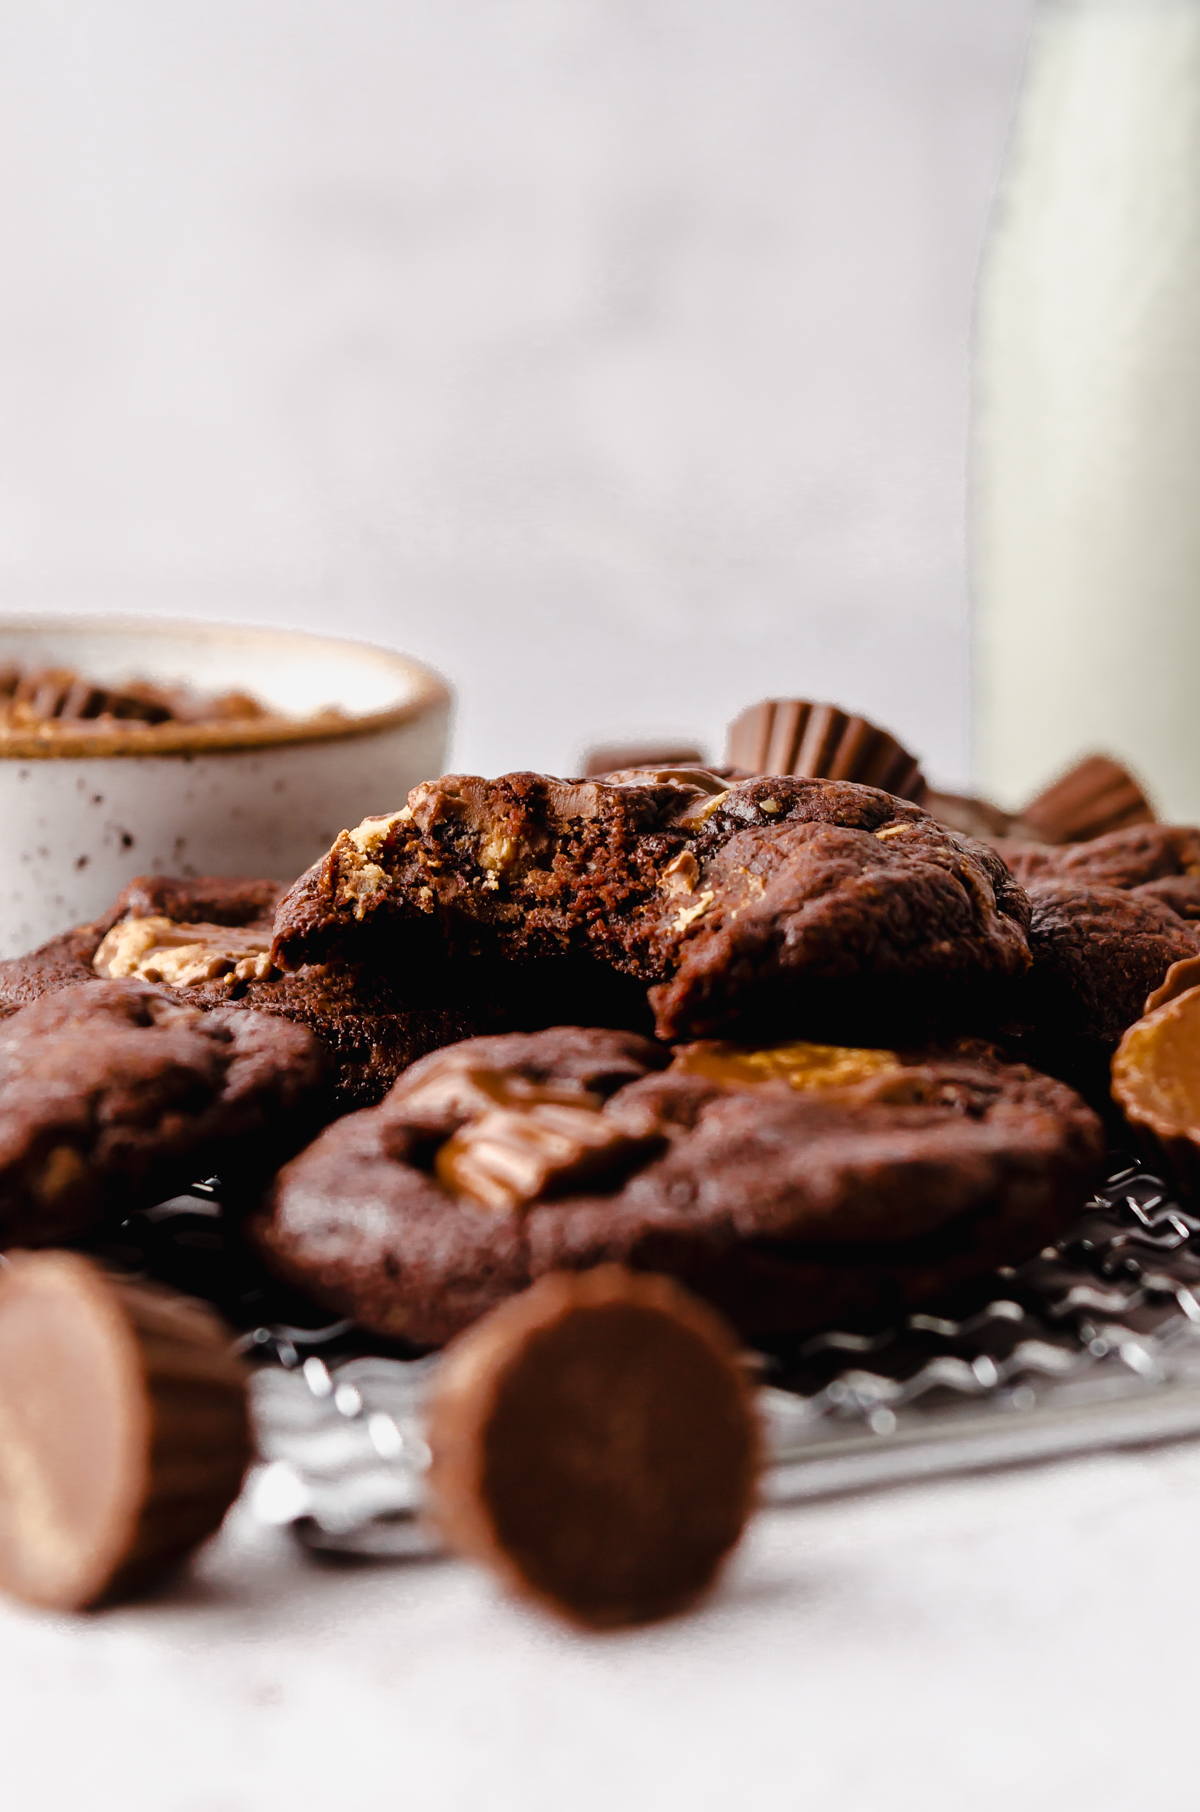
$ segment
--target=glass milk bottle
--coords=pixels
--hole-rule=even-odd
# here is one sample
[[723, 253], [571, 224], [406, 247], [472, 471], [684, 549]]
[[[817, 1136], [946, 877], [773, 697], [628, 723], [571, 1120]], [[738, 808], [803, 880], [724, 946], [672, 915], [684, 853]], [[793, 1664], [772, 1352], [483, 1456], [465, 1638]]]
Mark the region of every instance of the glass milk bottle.
[[981, 278], [977, 326], [973, 476], [975, 623], [975, 779], [981, 791], [1014, 806], [1080, 755], [1105, 750], [1129, 764], [1169, 819], [1200, 822], [1200, 0], [1045, 0], [1035, 22], [1025, 82]]

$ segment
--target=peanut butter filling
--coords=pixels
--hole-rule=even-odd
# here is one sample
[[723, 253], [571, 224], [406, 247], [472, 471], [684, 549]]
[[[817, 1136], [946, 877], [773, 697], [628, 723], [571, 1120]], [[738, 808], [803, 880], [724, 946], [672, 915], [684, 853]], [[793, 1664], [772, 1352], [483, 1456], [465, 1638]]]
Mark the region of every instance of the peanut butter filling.
[[97, 975], [108, 978], [134, 978], [182, 990], [216, 980], [226, 980], [231, 987], [237, 983], [267, 979], [275, 972], [270, 959], [271, 927], [236, 928], [209, 924], [179, 924], [163, 916], [122, 921], [102, 941], [92, 962]]
[[714, 1041], [705, 1041], [684, 1048], [676, 1056], [672, 1067], [677, 1073], [694, 1074], [733, 1086], [752, 1086], [783, 1081], [796, 1090], [809, 1091], [849, 1087], [887, 1072], [899, 1071], [904, 1067], [895, 1053], [885, 1050], [796, 1042], [761, 1048], [752, 1048]]

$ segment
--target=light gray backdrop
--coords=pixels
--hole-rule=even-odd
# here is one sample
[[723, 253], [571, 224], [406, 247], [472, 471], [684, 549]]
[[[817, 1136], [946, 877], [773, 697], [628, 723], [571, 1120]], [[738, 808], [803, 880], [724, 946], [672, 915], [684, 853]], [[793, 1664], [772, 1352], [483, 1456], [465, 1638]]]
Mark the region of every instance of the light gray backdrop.
[[657, 730], [718, 739], [728, 714], [766, 690], [828, 695], [884, 718], [947, 780], [964, 777], [967, 727], [964, 519], [968, 331], [973, 277], [1027, 31], [1028, 0], [243, 0], [5, 0], [0, 28], [0, 607], [165, 610], [325, 627], [396, 644], [434, 660], [459, 687], [458, 765], [572, 767], [588, 740]]

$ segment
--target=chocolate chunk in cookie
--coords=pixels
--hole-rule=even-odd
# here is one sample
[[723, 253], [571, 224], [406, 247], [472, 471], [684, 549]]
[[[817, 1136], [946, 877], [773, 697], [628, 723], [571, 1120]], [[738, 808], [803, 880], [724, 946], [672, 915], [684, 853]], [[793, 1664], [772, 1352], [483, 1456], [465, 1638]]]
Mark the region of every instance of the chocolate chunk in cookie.
[[238, 1492], [252, 1453], [245, 1368], [230, 1351], [231, 1334], [206, 1307], [156, 1286], [114, 1278], [77, 1253], [16, 1253], [0, 1269], [0, 1589], [32, 1604], [74, 1611], [136, 1593], [215, 1531]]
[[493, 1569], [508, 1587], [584, 1628], [612, 1628], [678, 1613], [704, 1593], [740, 1536], [753, 1505], [761, 1448], [751, 1390], [734, 1341], [719, 1318], [669, 1280], [605, 1265], [586, 1274], [550, 1275], [494, 1312], [453, 1344], [439, 1367], [429, 1414], [430, 1492], [434, 1517], [449, 1544]]
[[946, 1018], [962, 1028], [990, 1006], [989, 991], [1027, 967], [1027, 901], [991, 849], [943, 829], [918, 808], [864, 785], [786, 777], [727, 783], [703, 772], [680, 770], [619, 785], [515, 773], [494, 781], [455, 775], [415, 789], [405, 809], [341, 834], [328, 856], [298, 882], [278, 908], [273, 956], [282, 967], [353, 956], [367, 945], [402, 950], [418, 926], [442, 936], [448, 947], [526, 963], [571, 955], [649, 988], [658, 1031], [667, 1038], [723, 1033], [847, 1035]]
[[163, 991], [136, 981], [94, 982], [63, 989], [0, 1022], [0, 1245], [48, 1245], [72, 1238], [97, 1222], [158, 1200], [229, 1164], [244, 1178], [265, 1176], [308, 1136], [323, 1110], [323, 1052], [308, 1029], [260, 1014], [227, 1008], [207, 1012], [180, 1004]]
[[[674, 1275], [725, 1311], [744, 1334], [760, 1339], [914, 1306], [1038, 1249], [1076, 1213], [1104, 1152], [1099, 1120], [1067, 1086], [978, 1050], [913, 1060], [895, 1052], [790, 1046], [766, 1052], [710, 1045], [683, 1050], [668, 1069], [662, 1048], [628, 1035], [559, 1027], [541, 1034], [467, 1041], [415, 1064], [379, 1107], [337, 1122], [281, 1173], [252, 1235], [271, 1267], [317, 1299], [383, 1333], [437, 1345], [546, 1272], [615, 1263]], [[475, 1144], [478, 1163], [461, 1169], [444, 1156]]]

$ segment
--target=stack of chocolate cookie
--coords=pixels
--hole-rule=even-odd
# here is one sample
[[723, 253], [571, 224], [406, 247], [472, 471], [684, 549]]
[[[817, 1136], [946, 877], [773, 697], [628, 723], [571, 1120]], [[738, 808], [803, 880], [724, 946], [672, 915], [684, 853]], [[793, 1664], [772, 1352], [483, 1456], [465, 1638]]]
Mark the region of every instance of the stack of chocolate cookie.
[[[388, 1337], [436, 1346], [544, 1274], [613, 1262], [679, 1277], [758, 1341], [923, 1303], [1052, 1239], [1077, 1207], [1101, 1160], [1100, 1122], [1064, 1079], [1007, 1060], [1015, 1053], [1115, 1040], [1172, 961], [1200, 949], [1176, 902], [1088, 878], [1095, 927], [1071, 894], [1085, 845], [1012, 856], [944, 825], [920, 805], [854, 779], [801, 773], [719, 774], [689, 764], [566, 781], [535, 774], [448, 776], [417, 788], [401, 807], [342, 833], [325, 859], [284, 893], [268, 884], [153, 879], [133, 884], [105, 917], [0, 970], [5, 1049], [17, 1076], [71, 1075], [85, 1137], [62, 1107], [27, 1107], [0, 1179], [6, 1240], [56, 1242], [180, 1178], [184, 1164], [267, 1179], [248, 1231], [270, 1270], [313, 1299]], [[922, 795], [925, 780], [894, 739], [830, 709], [774, 705], [767, 740], [795, 765], [885, 768]], [[132, 1134], [125, 1068], [139, 1060], [154, 1077], [189, 1076]], [[1158, 840], [1141, 889], [1187, 868], [1184, 843], [1153, 826], [1114, 835]], [[1096, 980], [1089, 953], [1120, 946], [1123, 994]], [[220, 1048], [202, 1085], [167, 1040]], [[68, 1054], [94, 1031], [90, 1072]], [[1033, 902], [1016, 875], [1038, 866]], [[253, 1038], [254, 1065], [228, 1061]], [[738, 751], [745, 762], [754, 740], [742, 721]]]
[[[774, 699], [734, 724], [727, 766], [712, 772], [691, 751], [582, 778], [447, 775], [339, 836], [325, 858], [294, 883], [144, 877], [105, 915], [0, 968], [0, 1248], [75, 1245], [212, 1172], [244, 1211], [243, 1236], [272, 1277], [375, 1337], [438, 1348], [525, 1296], [531, 1306], [447, 1372], [441, 1511], [469, 1549], [505, 1554], [535, 1593], [550, 1594], [541, 1537], [499, 1533], [509, 1450], [479, 1458], [505, 1419], [509, 1373], [545, 1405], [559, 1401], [558, 1352], [597, 1353], [622, 1316], [666, 1366], [734, 1368], [713, 1323], [639, 1274], [664, 1274], [724, 1312], [742, 1337], [766, 1346], [812, 1329], [923, 1307], [1058, 1237], [1100, 1171], [1110, 1054], [1159, 987], [1169, 1025], [1122, 1045], [1120, 1101], [1166, 1145], [1158, 1071], [1198, 1012], [1173, 1005], [1200, 959], [1200, 830], [1162, 827], [1124, 770], [1095, 757], [1016, 815], [930, 790], [918, 762], [887, 732], [829, 705]], [[79, 1565], [39, 1588], [47, 1602], [88, 1602], [139, 1570], [155, 1545], [142, 1513], [158, 1488], [143, 1437], [163, 1360], [153, 1329], [195, 1340], [237, 1436], [192, 1521], [206, 1530], [236, 1487], [247, 1455], [239, 1375], [217, 1360], [222, 1334], [48, 1254], [14, 1269], [0, 1311], [24, 1328], [27, 1302], [82, 1304], [114, 1376], [110, 1444], [123, 1497], [102, 1530], [80, 1523]], [[740, 1388], [728, 1383], [731, 1496], [662, 1602], [683, 1602], [729, 1546], [748, 1506], [754, 1447]], [[652, 1613], [662, 1581], [614, 1573], [604, 1604], [587, 1605], [597, 1563], [587, 1541], [559, 1558], [584, 1620]], [[653, 1392], [644, 1404], [647, 1429], [679, 1419]], [[627, 1501], [664, 1540], [636, 1478]], [[606, 1441], [600, 1397], [588, 1387], [585, 1418]]]

